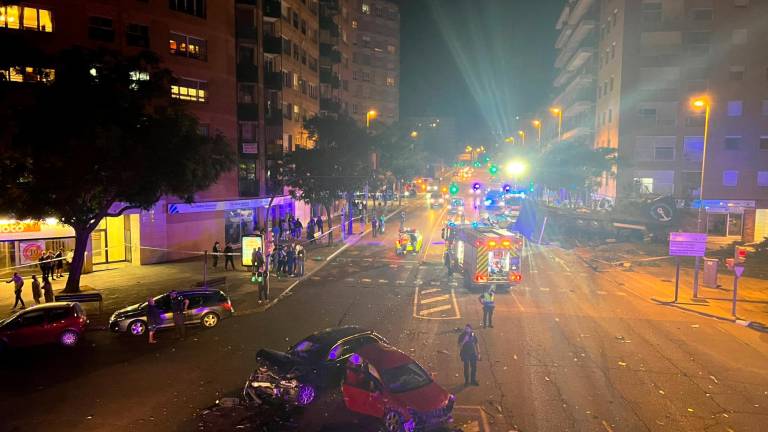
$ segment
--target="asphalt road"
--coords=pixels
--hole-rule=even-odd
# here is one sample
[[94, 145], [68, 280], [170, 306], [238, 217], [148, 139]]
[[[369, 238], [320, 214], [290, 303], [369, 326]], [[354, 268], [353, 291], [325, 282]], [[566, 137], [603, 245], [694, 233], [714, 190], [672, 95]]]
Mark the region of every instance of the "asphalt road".
[[[440, 222], [444, 211], [426, 209], [419, 200], [411, 205], [407, 223], [424, 233], [424, 254], [399, 257], [394, 254], [396, 217], [388, 224], [386, 236], [366, 239], [340, 253], [312, 277], [295, 287], [292, 295], [265, 312], [225, 320], [214, 330], [191, 329], [185, 342], [175, 340], [173, 333], [160, 333], [160, 344], [93, 331], [82, 346], [70, 351], [52, 348], [16, 352], [0, 361], [0, 430], [5, 431], [187, 431], [199, 429], [199, 412], [222, 397], [238, 394], [252, 367], [255, 353], [261, 347], [284, 349], [299, 338], [325, 327], [352, 324], [373, 328], [435, 373], [436, 381], [457, 395], [456, 423], [466, 431], [704, 431], [759, 431], [768, 423], [768, 337], [751, 330], [656, 305], [615, 275], [593, 272], [568, 251], [532, 245], [526, 251], [524, 283], [510, 294], [498, 294], [494, 329], [478, 329], [483, 357], [479, 365], [480, 386], [464, 388], [456, 347], [456, 329], [467, 323], [480, 324], [481, 312], [476, 293], [465, 292], [456, 275], [450, 280], [441, 264]], [[326, 421], [314, 419], [319, 428]]]

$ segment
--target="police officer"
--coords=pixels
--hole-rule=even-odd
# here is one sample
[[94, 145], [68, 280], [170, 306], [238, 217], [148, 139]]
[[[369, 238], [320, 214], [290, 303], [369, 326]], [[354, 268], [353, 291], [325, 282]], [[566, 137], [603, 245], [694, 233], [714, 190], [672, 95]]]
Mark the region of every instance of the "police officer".
[[444, 253], [444, 265], [446, 266], [448, 274], [448, 277], [452, 277], [453, 273], [451, 252], [449, 248], [446, 248], [445, 252]]
[[491, 285], [484, 293], [479, 296], [479, 300], [483, 308], [483, 328], [489, 327], [493, 328], [492, 322], [492, 318], [495, 306], [495, 286]]
[[176, 328], [179, 339], [185, 339], [186, 334], [185, 321], [185, 313], [189, 305], [189, 300], [180, 295], [176, 291], [172, 291], [170, 295], [172, 312], [174, 324]]
[[406, 214], [404, 210], [403, 209], [400, 213], [400, 230], [403, 230], [405, 224]]

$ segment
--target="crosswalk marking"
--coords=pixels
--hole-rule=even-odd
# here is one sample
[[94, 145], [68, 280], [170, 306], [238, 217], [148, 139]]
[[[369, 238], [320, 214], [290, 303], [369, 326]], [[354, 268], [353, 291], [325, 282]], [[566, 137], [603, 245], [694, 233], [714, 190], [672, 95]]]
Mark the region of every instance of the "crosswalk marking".
[[361, 279], [361, 282], [370, 282], [373, 280], [369, 279]]
[[405, 284], [406, 281], [402, 280], [399, 280], [395, 282], [398, 284]]
[[596, 293], [601, 295], [605, 295], [608, 293], [604, 291], [596, 291]]
[[423, 316], [424, 315], [428, 315], [433, 313], [451, 309], [453, 307], [450, 305], [442, 305], [444, 306], [440, 306], [420, 311], [419, 314]]
[[434, 292], [438, 292], [442, 290], [440, 289], [428, 289], [421, 291], [421, 294], [429, 294]]
[[439, 285], [441, 283], [438, 281], [432, 281], [431, 280], [430, 285], [435, 286]]
[[345, 281], [350, 282], [354, 282], [355, 279], [353, 278], [346, 278]]
[[441, 295], [443, 296], [438, 296], [425, 299], [421, 300], [419, 304], [427, 304], [432, 303], [438, 301], [448, 300], [450, 297], [449, 295]]
[[384, 279], [379, 279], [378, 282], [381, 283], [389, 283], [389, 281]]
[[550, 289], [545, 287], [540, 287], [539, 289], [542, 291], [550, 291]]

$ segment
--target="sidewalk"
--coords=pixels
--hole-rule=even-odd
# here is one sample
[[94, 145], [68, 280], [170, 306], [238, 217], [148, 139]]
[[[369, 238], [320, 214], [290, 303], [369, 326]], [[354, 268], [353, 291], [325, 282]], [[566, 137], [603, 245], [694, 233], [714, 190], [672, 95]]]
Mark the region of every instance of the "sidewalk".
[[629, 267], [609, 266], [595, 266], [591, 260], [595, 257], [591, 250], [581, 248], [573, 251], [586, 263], [590, 263], [594, 270], [601, 273], [612, 273], [636, 286], [644, 285], [643, 294], [647, 293], [650, 300], [665, 305], [712, 318], [732, 322], [762, 331], [767, 331], [768, 319], [768, 280], [748, 277], [740, 278], [738, 287], [737, 312], [735, 318], [731, 313], [733, 290], [733, 273], [721, 271], [718, 275], [718, 287], [705, 287], [703, 283], [703, 269], [699, 274], [699, 292], [697, 298], [693, 298], [693, 269], [681, 265], [678, 302], [673, 304], [675, 281], [675, 265], [673, 260], [664, 260], [641, 262], [636, 261]]
[[[156, 296], [172, 290], [183, 290], [193, 288], [195, 283], [203, 281], [203, 264], [202, 257], [188, 260], [169, 263], [139, 266], [123, 263], [106, 266], [95, 272], [82, 275], [81, 286], [83, 290], [96, 290], [103, 295], [103, 312], [99, 315], [97, 303], [84, 303], [91, 325], [98, 327], [105, 326], [110, 316], [115, 310], [144, 301], [149, 297]], [[229, 295], [237, 315], [261, 312], [271, 307], [290, 293], [292, 288], [300, 281], [308, 278], [342, 250], [358, 242], [369, 230], [361, 231], [360, 223], [355, 223], [354, 228], [357, 233], [342, 240], [338, 228], [338, 221], [334, 221], [334, 244], [328, 247], [325, 236], [314, 245], [305, 245], [307, 252], [305, 264], [305, 274], [303, 278], [270, 276], [270, 303], [258, 303], [258, 286], [250, 282], [250, 270], [239, 265], [240, 259], [236, 259], [236, 271], [222, 269], [224, 259], [220, 259], [218, 269], [213, 269], [209, 263], [207, 271], [207, 278], [227, 277], [225, 285], [212, 288], [220, 289]], [[14, 299], [12, 283], [0, 288], [0, 318], [4, 318], [12, 314], [11, 308]], [[26, 276], [22, 295], [27, 307], [34, 304], [31, 293], [31, 279]], [[54, 293], [58, 294], [64, 287], [67, 278], [53, 280]], [[390, 211], [389, 216], [393, 215], [398, 209]]]

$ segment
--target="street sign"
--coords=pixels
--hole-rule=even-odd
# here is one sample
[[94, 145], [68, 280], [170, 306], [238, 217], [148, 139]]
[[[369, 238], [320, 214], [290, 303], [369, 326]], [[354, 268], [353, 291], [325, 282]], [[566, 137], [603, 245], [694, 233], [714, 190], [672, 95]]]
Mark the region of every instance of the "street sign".
[[735, 274], [737, 278], [740, 278], [742, 276], [745, 267], [742, 265], [735, 265], [733, 269]]
[[669, 256], [685, 256], [702, 257], [705, 255], [706, 249], [707, 234], [699, 233], [674, 232], [669, 234]]

